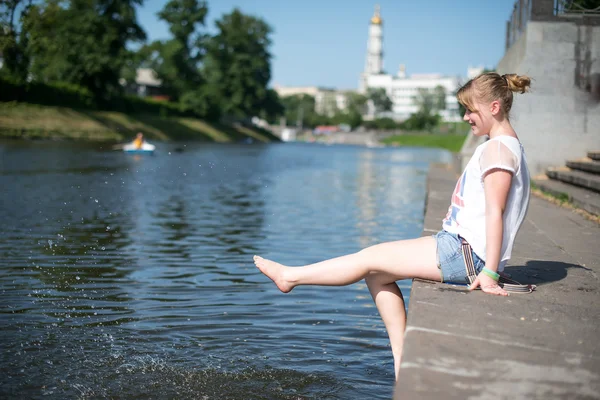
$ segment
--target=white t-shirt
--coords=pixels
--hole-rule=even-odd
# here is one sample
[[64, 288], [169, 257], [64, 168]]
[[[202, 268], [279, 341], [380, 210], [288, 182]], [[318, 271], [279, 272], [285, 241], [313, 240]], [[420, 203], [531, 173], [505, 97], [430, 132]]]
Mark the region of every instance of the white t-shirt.
[[508, 171], [513, 175], [510, 189], [503, 217], [504, 226], [501, 253], [501, 262], [497, 269], [501, 272], [510, 256], [516, 235], [525, 217], [529, 203], [530, 185], [530, 177], [523, 148], [518, 139], [510, 136], [498, 136], [478, 146], [459, 180], [453, 193], [448, 213], [442, 224], [444, 230], [459, 235], [469, 242], [474, 251], [482, 260], [486, 260], [486, 245], [485, 198], [483, 180], [486, 174], [493, 169], [500, 169]]

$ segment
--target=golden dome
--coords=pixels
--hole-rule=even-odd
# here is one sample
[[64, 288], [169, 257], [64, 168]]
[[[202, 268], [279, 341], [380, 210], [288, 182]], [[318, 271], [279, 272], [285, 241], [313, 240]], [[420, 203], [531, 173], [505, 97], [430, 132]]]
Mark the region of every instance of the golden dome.
[[380, 25], [382, 24], [382, 20], [380, 16], [380, 9], [379, 5], [376, 5], [375, 7], [375, 11], [373, 16], [371, 19], [371, 24]]

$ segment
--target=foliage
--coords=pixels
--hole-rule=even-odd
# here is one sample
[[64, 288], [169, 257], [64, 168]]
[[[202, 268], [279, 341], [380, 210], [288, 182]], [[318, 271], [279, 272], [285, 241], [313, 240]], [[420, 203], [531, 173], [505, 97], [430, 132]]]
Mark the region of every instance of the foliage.
[[273, 110], [264, 110], [265, 106], [270, 106], [274, 97], [268, 93], [267, 86], [271, 78], [271, 68], [270, 64], [271, 56], [269, 52], [271, 27], [262, 19], [244, 14], [236, 8], [231, 13], [223, 15], [216, 23], [218, 33], [208, 41], [206, 52], [205, 74], [208, 85], [213, 93], [218, 93], [221, 108], [226, 115], [239, 118], [255, 115], [261, 111], [273, 112]]
[[446, 104], [445, 100], [446, 94], [444, 87], [438, 85], [432, 90], [422, 88], [418, 89], [417, 95], [415, 96], [414, 100], [418, 107], [418, 111], [410, 116], [403, 124], [403, 128], [409, 130], [425, 130], [430, 131], [441, 122], [441, 118], [438, 113], [446, 108]]
[[277, 92], [272, 89], [268, 89], [265, 97], [261, 106], [261, 111], [259, 116], [264, 119], [271, 121], [275, 120], [277, 117], [283, 115], [285, 110], [281, 100]]
[[368, 129], [381, 130], [392, 130], [399, 129], [400, 126], [401, 125], [394, 120], [390, 118], [384, 117], [386, 118], [378, 118], [371, 121], [364, 121], [363, 126]]
[[[141, 48], [138, 53], [138, 61], [141, 66], [152, 68], [162, 82], [162, 90], [174, 101], [182, 100], [185, 107], [195, 108], [198, 113], [203, 114], [214, 106], [210, 103], [210, 96], [204, 97], [205, 93], [199, 90], [203, 82], [200, 68], [205, 50], [206, 35], [198, 30], [205, 25], [205, 18], [208, 12], [206, 1], [190, 0], [170, 0], [158, 14], [159, 18], [166, 22], [173, 37], [169, 40], [155, 41]], [[203, 99], [193, 99], [199, 96]]]
[[343, 124], [348, 125], [353, 129], [354, 129], [362, 125], [363, 121], [361, 114], [355, 110], [350, 109], [346, 112], [339, 112], [334, 115], [330, 120], [329, 124], [335, 125], [339, 125]]
[[0, 4], [0, 54], [2, 54], [4, 66], [0, 71], [5, 77], [19, 81], [24, 81], [27, 77], [28, 67], [30, 60], [27, 52], [28, 40], [28, 35], [22, 28], [23, 22], [27, 17], [32, 6], [34, 5], [33, 0], [3, 0]]
[[88, 90], [75, 85], [62, 82], [51, 84], [45, 84], [37, 82], [24, 83], [17, 80], [13, 80], [6, 78], [0, 78], [0, 101], [4, 102], [13, 101], [27, 102], [37, 104], [54, 105], [71, 107], [96, 108], [96, 103], [93, 94]]
[[[1, 0], [0, 5], [0, 49], [4, 62], [0, 76], [6, 78], [2, 83], [3, 87], [11, 87], [14, 92], [1, 96], [43, 104], [59, 104], [85, 108], [126, 111], [130, 109], [156, 111], [166, 114], [200, 115], [205, 118], [215, 120], [224, 114], [240, 119], [258, 116], [272, 120], [284, 113], [284, 108], [276, 92], [267, 87], [271, 77], [270, 26], [259, 18], [247, 15], [236, 9], [216, 21], [217, 33], [212, 37], [203, 31], [208, 10], [207, 2], [202, 0], [169, 0], [157, 15], [169, 26], [171, 38], [143, 45], [135, 50], [135, 43], [145, 41], [145, 33], [137, 23], [136, 8], [145, 0]], [[124, 90], [135, 90], [136, 71], [142, 67], [153, 69], [161, 83], [161, 90], [173, 103], [157, 103], [124, 96]]]
[[439, 114], [435, 114], [427, 113], [419, 111], [419, 112], [413, 114], [401, 124], [401, 128], [408, 130], [420, 130], [431, 131], [441, 122], [441, 118]]
[[368, 99], [372, 101], [375, 108], [375, 114], [379, 114], [379, 113], [391, 110], [393, 104], [390, 98], [388, 97], [384, 88], [368, 88], [367, 95]]
[[145, 33], [137, 23], [135, 9], [144, 0], [71, 0], [66, 3], [59, 0], [48, 0], [43, 4], [33, 6], [23, 22], [23, 29], [27, 32], [29, 39], [27, 50], [31, 59], [30, 72], [33, 79], [49, 82], [61, 81], [78, 85], [88, 89], [101, 101], [110, 102], [111, 97], [120, 93], [122, 88], [119, 82], [120, 74], [130, 54], [126, 47], [129, 42], [145, 40]]
[[366, 114], [367, 108], [366, 110], [367, 105], [368, 97], [364, 95], [354, 92], [348, 92], [346, 96], [347, 96], [347, 112], [362, 115]]
[[0, 77], [0, 102], [16, 101], [44, 105], [51, 105], [69, 107], [76, 109], [88, 109], [92, 110], [99, 109], [119, 111], [127, 113], [146, 114], [153, 114], [163, 116], [188, 116], [193, 117], [198, 115], [190, 111], [182, 109], [179, 105], [167, 102], [142, 98], [135, 96], [113, 96], [110, 104], [98, 103], [97, 99], [89, 89], [63, 82], [43, 83], [34, 81], [25, 83]]
[[363, 121], [362, 117], [367, 111], [367, 107], [368, 97], [364, 95], [354, 92], [349, 92], [346, 94], [347, 104], [347, 108], [342, 112], [336, 113], [332, 118], [332, 124], [346, 124], [350, 126], [354, 129], [361, 125]]
[[283, 97], [281, 101], [284, 111], [283, 116], [285, 117], [287, 125], [293, 125], [305, 127], [305, 126], [312, 127], [327, 123], [328, 119], [323, 116], [319, 116], [315, 111], [315, 100], [313, 96], [300, 94], [302, 95], [295, 95]]
[[445, 97], [446, 95], [445, 88], [439, 85], [432, 90], [421, 88], [418, 89], [417, 94], [414, 99], [415, 103], [418, 108], [418, 112], [424, 114], [429, 115], [437, 113], [445, 109], [446, 107]]

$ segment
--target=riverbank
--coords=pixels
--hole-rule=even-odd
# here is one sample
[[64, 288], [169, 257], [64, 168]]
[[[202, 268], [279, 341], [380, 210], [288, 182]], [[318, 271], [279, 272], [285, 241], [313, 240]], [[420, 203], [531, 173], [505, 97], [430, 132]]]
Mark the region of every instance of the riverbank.
[[460, 151], [467, 137], [467, 133], [458, 134], [431, 133], [424, 132], [416, 134], [409, 133], [411, 134], [396, 135], [384, 138], [380, 141], [385, 145], [398, 146], [413, 146], [439, 148], [446, 149], [455, 153]]
[[228, 125], [209, 122], [194, 118], [184, 117], [163, 117], [155, 115], [136, 114], [136, 115], [107, 111], [78, 110], [65, 107], [56, 107], [14, 102], [1, 102], [0, 107], [0, 137], [8, 138], [107, 141], [119, 141], [128, 140], [138, 132], [143, 132], [147, 138], [161, 141], [176, 140], [195, 140], [217, 142], [232, 142], [250, 139], [262, 142], [279, 141], [277, 137], [265, 130], [234, 124]]
[[[465, 287], [415, 280], [412, 285], [402, 365], [395, 393], [395, 399], [461, 399], [475, 397], [483, 399], [532, 398], [596, 398], [600, 392], [600, 348], [597, 343], [600, 328], [597, 322], [600, 318], [600, 253], [598, 246], [599, 224], [533, 195], [527, 217], [519, 233], [507, 271], [519, 282], [537, 284], [537, 290], [530, 294], [513, 294], [507, 298], [487, 295], [479, 291], [469, 293]], [[427, 203], [423, 235], [429, 235], [438, 231], [457, 177], [453, 169], [434, 166], [429, 171]]]
[[312, 143], [337, 144], [346, 144], [373, 147], [379, 147], [388, 146], [399, 147], [403, 146], [410, 147], [424, 147], [445, 149], [455, 153], [460, 151], [468, 135], [466, 134], [455, 134], [436, 132], [431, 133], [427, 132], [404, 132], [400, 134], [396, 134], [385, 131], [354, 131], [352, 132], [339, 132], [327, 135], [315, 135], [310, 132], [304, 133], [298, 136], [297, 140]]

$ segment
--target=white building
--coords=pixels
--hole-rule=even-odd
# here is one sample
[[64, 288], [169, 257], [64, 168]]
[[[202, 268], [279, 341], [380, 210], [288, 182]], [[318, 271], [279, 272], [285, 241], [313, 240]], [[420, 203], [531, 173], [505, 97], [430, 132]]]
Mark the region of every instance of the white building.
[[285, 97], [297, 95], [308, 95], [314, 97], [318, 94], [321, 89], [315, 86], [282, 86], [275, 84], [273, 89], [275, 90], [280, 97]]
[[347, 106], [347, 91], [324, 88], [313, 86], [307, 86], [289, 87], [274, 85], [274, 90], [278, 93], [279, 97], [284, 97], [296, 95], [308, 95], [315, 98], [315, 112], [319, 114], [331, 116], [335, 114], [338, 110], [341, 111], [345, 110]]
[[[384, 114], [397, 120], [405, 120], [412, 114], [418, 111], [418, 107], [415, 103], [414, 98], [420, 89], [434, 90], [438, 86], [442, 86], [446, 94], [446, 109], [439, 113], [445, 121], [460, 121], [461, 117], [458, 113], [458, 104], [455, 94], [462, 80], [457, 76], [443, 76], [439, 74], [415, 74], [408, 76], [404, 65], [401, 64], [396, 75], [385, 74], [383, 70], [383, 34], [382, 29], [383, 23], [380, 13], [379, 6], [376, 6], [374, 14], [370, 22], [365, 69], [361, 76], [359, 84], [359, 93], [366, 93], [369, 88], [383, 88], [393, 104], [391, 112]], [[373, 113], [373, 107], [370, 107], [370, 112]]]
[[138, 68], [136, 71], [135, 81], [129, 83], [123, 78], [119, 79], [119, 83], [125, 88], [128, 93], [137, 95], [141, 97], [148, 97], [161, 100], [168, 100], [168, 96], [164, 95], [162, 88], [162, 81], [158, 79], [155, 71], [149, 68]]

